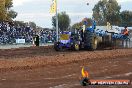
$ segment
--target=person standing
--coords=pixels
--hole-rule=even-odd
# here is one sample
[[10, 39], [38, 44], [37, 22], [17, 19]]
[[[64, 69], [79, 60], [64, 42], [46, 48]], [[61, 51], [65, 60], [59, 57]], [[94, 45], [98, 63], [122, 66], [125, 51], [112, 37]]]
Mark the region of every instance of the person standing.
[[128, 26], [125, 26], [123, 32], [123, 46], [127, 48], [130, 46], [128, 44], [131, 44], [127, 42], [129, 42], [128, 39], [129, 41], [128, 35], [129, 37], [129, 31], [127, 27]]
[[127, 27], [128, 26], [123, 27], [125, 28], [123, 31], [123, 35], [128, 36], [129, 36], [129, 31]]

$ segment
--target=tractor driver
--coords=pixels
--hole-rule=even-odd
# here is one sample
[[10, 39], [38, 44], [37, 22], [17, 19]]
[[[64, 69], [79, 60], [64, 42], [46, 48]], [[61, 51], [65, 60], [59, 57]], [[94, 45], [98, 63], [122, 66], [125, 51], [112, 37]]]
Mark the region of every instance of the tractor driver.
[[123, 33], [123, 38], [126, 39], [128, 39], [129, 34], [129, 30], [128, 30], [127, 26], [123, 27], [126, 29], [124, 29], [122, 35]]
[[128, 36], [129, 35], [129, 31], [127, 27], [128, 26], [123, 27], [125, 28], [123, 31], [123, 35]]

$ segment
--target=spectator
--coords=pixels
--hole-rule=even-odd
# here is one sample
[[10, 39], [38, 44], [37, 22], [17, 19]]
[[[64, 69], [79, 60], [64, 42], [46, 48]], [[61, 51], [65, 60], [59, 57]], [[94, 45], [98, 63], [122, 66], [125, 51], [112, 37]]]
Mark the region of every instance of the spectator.
[[[19, 39], [17, 38], [22, 39], [24, 38], [27, 44], [28, 43], [32, 43], [32, 37], [36, 34], [33, 30], [33, 29], [28, 26], [27, 27], [25, 26], [26, 27], [22, 26], [17, 25], [19, 26], [12, 25], [7, 22], [0, 22], [0, 44], [10, 44], [8, 43], [12, 44], [15, 43], [15, 39]], [[56, 38], [56, 34], [55, 31], [47, 31], [41, 30], [40, 33], [40, 38], [43, 44], [44, 43], [48, 43], [46, 42], [50, 41], [54, 42]]]

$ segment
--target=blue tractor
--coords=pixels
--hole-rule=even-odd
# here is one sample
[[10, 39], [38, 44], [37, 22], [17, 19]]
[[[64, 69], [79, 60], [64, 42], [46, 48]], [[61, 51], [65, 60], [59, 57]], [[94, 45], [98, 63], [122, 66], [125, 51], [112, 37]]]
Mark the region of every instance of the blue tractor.
[[61, 51], [66, 49], [75, 50], [77, 51], [81, 49], [91, 50], [92, 51], [97, 49], [110, 47], [112, 49], [115, 45], [116, 47], [116, 43], [115, 40], [124, 40], [124, 35], [121, 34], [116, 28], [112, 28], [110, 25], [106, 26], [96, 26], [96, 22], [94, 21], [92, 22], [92, 26], [90, 27], [85, 27], [88, 25], [87, 21], [84, 21], [84, 24], [82, 30], [77, 32], [77, 33], [68, 32], [64, 32], [60, 34], [60, 38], [58, 42], [55, 42], [54, 47], [55, 50], [57, 51]]
[[79, 36], [77, 34], [69, 32], [64, 32], [60, 34], [60, 38], [58, 42], [56, 42], [55, 41], [54, 48], [56, 51], [61, 51], [67, 49], [75, 50], [79, 50], [80, 40], [79, 41]]
[[[55, 42], [54, 47], [55, 50], [57, 51], [61, 51], [66, 49], [75, 50], [77, 51], [81, 49], [95, 50], [97, 47], [97, 40], [96, 35], [94, 29], [95, 31], [96, 25], [95, 21], [94, 21], [92, 26], [91, 28], [87, 28], [85, 27], [80, 31], [79, 31], [76, 33], [68, 32], [64, 32], [60, 34], [60, 37], [59, 42]], [[86, 22], [83, 23], [86, 25]]]

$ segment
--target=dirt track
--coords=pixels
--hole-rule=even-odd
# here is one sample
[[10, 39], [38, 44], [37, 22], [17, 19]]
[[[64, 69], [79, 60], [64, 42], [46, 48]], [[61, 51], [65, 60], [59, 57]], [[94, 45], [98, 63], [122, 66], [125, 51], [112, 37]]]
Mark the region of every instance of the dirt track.
[[[86, 51], [72, 52], [73, 51], [65, 52], [56, 52], [51, 48], [53, 47], [32, 47], [30, 48], [24, 48], [8, 50], [0, 50], [0, 88], [80, 88], [82, 87], [79, 82], [80, 73], [81, 69], [81, 66], [85, 66], [86, 70], [88, 70], [90, 74], [90, 78], [93, 79], [128, 79], [132, 80], [132, 68], [131, 70], [132, 64], [132, 49], [127, 49], [107, 50], [103, 50], [91, 52], [90, 51]], [[104, 86], [93, 86], [87, 87], [90, 88], [132, 88], [131, 84], [130, 86], [110, 86], [112, 87]]]

